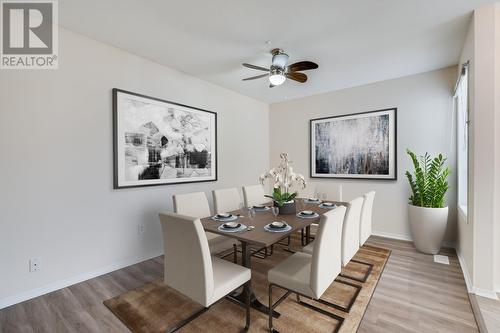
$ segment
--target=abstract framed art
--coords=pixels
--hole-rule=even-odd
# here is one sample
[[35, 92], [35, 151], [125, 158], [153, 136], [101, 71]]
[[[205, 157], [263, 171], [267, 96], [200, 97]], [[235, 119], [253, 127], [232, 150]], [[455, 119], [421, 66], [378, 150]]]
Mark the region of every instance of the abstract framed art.
[[381, 110], [322, 118], [310, 120], [310, 178], [339, 178], [364, 179], [397, 180], [397, 108], [390, 108]]
[[114, 88], [112, 92], [113, 100], [113, 132], [114, 154], [114, 189], [122, 188], [213, 181], [217, 181], [217, 114], [214, 112]]

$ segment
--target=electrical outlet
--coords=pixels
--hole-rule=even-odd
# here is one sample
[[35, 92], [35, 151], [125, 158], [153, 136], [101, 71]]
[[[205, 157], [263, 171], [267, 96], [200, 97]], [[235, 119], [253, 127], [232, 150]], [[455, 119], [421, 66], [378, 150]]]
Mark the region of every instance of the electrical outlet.
[[140, 235], [144, 233], [145, 231], [145, 226], [143, 224], [139, 224], [137, 227], [137, 231], [138, 235]]
[[31, 258], [30, 258], [29, 262], [30, 268], [30, 272], [35, 272], [40, 270], [41, 268], [41, 258], [35, 257]]

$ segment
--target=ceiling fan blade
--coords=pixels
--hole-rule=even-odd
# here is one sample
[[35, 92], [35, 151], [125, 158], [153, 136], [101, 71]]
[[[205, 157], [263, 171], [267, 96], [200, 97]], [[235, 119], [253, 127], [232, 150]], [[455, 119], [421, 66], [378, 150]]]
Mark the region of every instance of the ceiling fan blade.
[[289, 65], [288, 70], [290, 72], [302, 71], [306, 70], [317, 69], [318, 67], [319, 66], [315, 63], [310, 61], [301, 61], [293, 64]]
[[269, 69], [262, 67], [246, 63], [243, 63], [242, 65], [248, 68], [259, 70], [260, 70], [268, 72], [269, 70]]
[[286, 73], [286, 77], [292, 80], [293, 80], [297, 81], [301, 83], [305, 83], [307, 80], [307, 75], [302, 73], [296, 72], [292, 72], [290, 73]]
[[244, 81], [257, 79], [262, 78], [268, 76], [267, 72], [266, 74], [262, 74], [257, 76], [250, 77], [242, 79]]

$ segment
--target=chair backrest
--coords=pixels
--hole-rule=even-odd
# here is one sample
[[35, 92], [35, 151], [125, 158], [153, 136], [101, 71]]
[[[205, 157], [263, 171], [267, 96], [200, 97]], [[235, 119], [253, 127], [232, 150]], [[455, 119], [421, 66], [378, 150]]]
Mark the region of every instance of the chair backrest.
[[228, 212], [240, 209], [240, 206], [242, 202], [239, 192], [236, 188], [230, 188], [226, 189], [220, 189], [212, 191], [214, 202], [215, 212], [217, 213]]
[[346, 207], [340, 206], [328, 212], [323, 215], [320, 221], [318, 230], [315, 239], [312, 257], [310, 286], [316, 297], [319, 298], [331, 284], [341, 271], [341, 247], [343, 223], [346, 211]]
[[342, 185], [329, 184], [329, 185], [325, 187], [323, 191], [326, 195], [326, 199], [334, 201], [343, 201], [343, 189]]
[[316, 187], [317, 187], [315, 183], [308, 182], [306, 185], [307, 186], [303, 189], [298, 190], [298, 197], [303, 198], [312, 198], [316, 196]]
[[245, 207], [251, 207], [255, 205], [258, 205], [267, 203], [271, 201], [271, 199], [266, 197], [265, 198], [265, 193], [264, 188], [263, 186], [259, 184], [260, 185], [255, 185], [243, 186], [242, 189]]
[[371, 235], [372, 231], [372, 211], [375, 194], [375, 191], [370, 191], [364, 195], [364, 202], [362, 207], [360, 223], [360, 247], [364, 244]]
[[194, 192], [196, 193], [179, 194], [173, 195], [173, 200], [174, 212], [178, 214], [194, 217], [201, 218], [210, 216], [210, 209], [208, 201], [206, 196], [204, 192]]
[[[305, 198], [318, 196], [321, 199], [325, 199], [335, 201], [343, 201], [343, 189], [342, 185], [336, 185], [329, 182], [322, 182], [320, 183], [308, 183], [306, 189], [299, 191], [299, 196]], [[324, 195], [327, 198], [323, 198]]]
[[349, 202], [349, 204], [344, 221], [342, 240], [342, 265], [345, 266], [349, 262], [359, 249], [359, 234], [361, 211], [364, 199], [363, 197], [359, 197]]
[[174, 213], [166, 212], [159, 215], [162, 226], [164, 243], [164, 281], [169, 286], [204, 306], [208, 306], [211, 298], [214, 292], [214, 281], [211, 257], [207, 239], [203, 228], [199, 218], [186, 216]]

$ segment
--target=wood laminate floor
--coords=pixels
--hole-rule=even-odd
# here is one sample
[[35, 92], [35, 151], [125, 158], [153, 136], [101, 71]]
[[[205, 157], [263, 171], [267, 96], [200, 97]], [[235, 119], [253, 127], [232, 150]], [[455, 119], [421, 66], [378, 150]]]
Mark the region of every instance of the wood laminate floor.
[[[450, 266], [433, 263], [433, 257], [418, 253], [409, 242], [391, 240], [372, 236], [368, 243], [393, 250], [358, 332], [362, 333], [393, 332], [456, 332], [465, 333], [478, 331], [469, 301], [463, 276], [454, 250], [444, 249], [441, 254], [450, 256]], [[128, 332], [127, 328], [103, 305], [103, 301], [161, 277], [163, 273], [163, 258], [158, 257], [54, 292], [16, 305], [0, 310], [0, 332], [51, 332]]]

